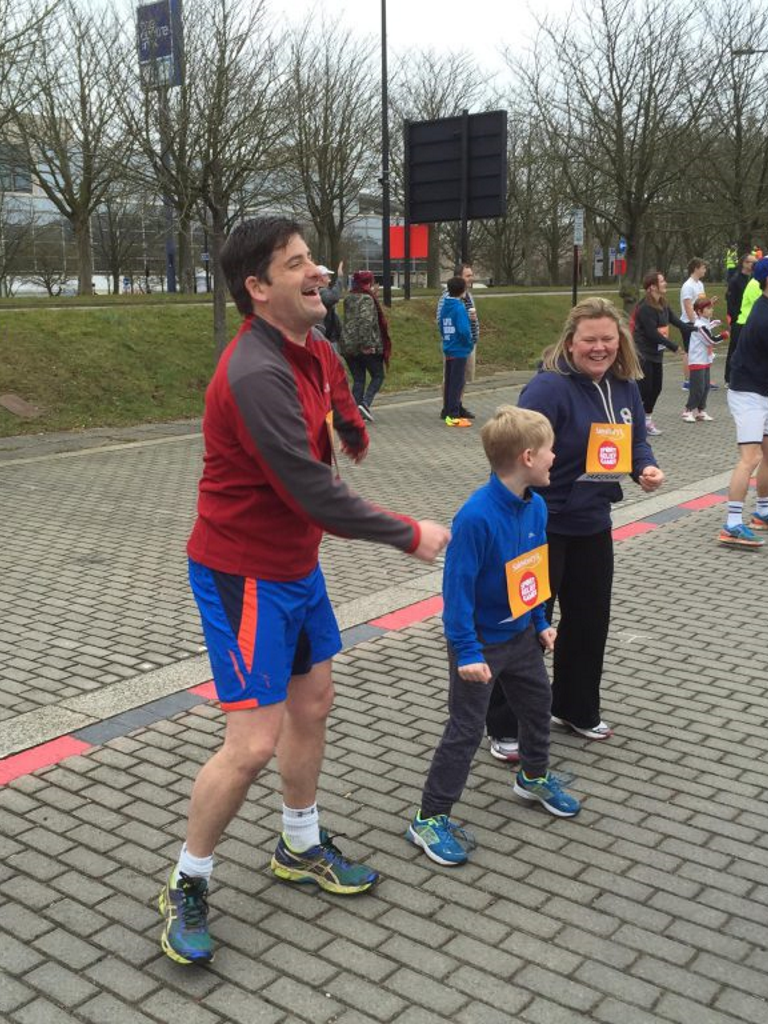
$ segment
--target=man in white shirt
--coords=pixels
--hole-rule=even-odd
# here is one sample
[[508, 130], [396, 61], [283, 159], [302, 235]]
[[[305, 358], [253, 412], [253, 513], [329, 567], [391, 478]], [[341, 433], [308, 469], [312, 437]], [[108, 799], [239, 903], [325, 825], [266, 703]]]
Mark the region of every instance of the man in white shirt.
[[[688, 269], [689, 276], [682, 286], [680, 294], [681, 310], [680, 317], [683, 323], [693, 324], [696, 318], [693, 305], [697, 297], [704, 293], [704, 286], [702, 282], [707, 270], [707, 264], [703, 259], [694, 258], [689, 262]], [[688, 353], [690, 333], [684, 333], [683, 338], [683, 371], [684, 375], [683, 390], [689, 389]]]

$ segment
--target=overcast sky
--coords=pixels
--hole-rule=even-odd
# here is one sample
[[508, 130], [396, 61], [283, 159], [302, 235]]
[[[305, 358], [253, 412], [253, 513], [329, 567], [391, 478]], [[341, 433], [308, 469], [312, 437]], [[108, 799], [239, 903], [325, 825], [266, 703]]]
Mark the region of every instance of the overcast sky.
[[[500, 53], [505, 44], [514, 50], [523, 50], [533, 37], [537, 25], [529, 9], [531, 0], [484, 0], [474, 3], [470, 0], [386, 0], [388, 52], [393, 58], [400, 52], [411, 47], [453, 50], [467, 50], [474, 54], [487, 70], [499, 71], [506, 67]], [[364, 35], [381, 36], [381, 3], [374, 0], [363, 3], [358, 0], [329, 0], [316, 10], [330, 18], [339, 17], [343, 22], [354, 26]], [[269, 10], [280, 19], [284, 17], [289, 22], [306, 20], [308, 8], [292, 0], [268, 0]], [[540, 12], [563, 10], [563, 0], [536, 0], [535, 9]]]

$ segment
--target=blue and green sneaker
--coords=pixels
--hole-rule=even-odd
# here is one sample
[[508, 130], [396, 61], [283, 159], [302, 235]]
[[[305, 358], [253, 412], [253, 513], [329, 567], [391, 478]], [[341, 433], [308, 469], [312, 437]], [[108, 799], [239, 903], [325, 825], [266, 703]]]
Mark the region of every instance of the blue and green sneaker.
[[468, 852], [475, 848], [476, 843], [473, 835], [450, 820], [449, 816], [445, 814], [423, 819], [418, 812], [415, 816], [406, 833], [406, 838], [415, 845], [420, 847], [432, 861], [445, 866], [459, 866], [468, 860]]
[[320, 828], [320, 844], [302, 852], [294, 852], [281, 835], [271, 862], [271, 870], [280, 880], [298, 883], [313, 883], [328, 892], [345, 895], [352, 895], [370, 890], [379, 879], [379, 874], [367, 865], [355, 863], [346, 859], [334, 842], [335, 836], [330, 836], [326, 830]]
[[210, 962], [213, 958], [213, 949], [207, 923], [208, 912], [207, 893], [208, 886], [206, 879], [179, 874], [174, 882], [175, 868], [158, 899], [159, 910], [166, 920], [161, 939], [161, 948], [172, 960], [185, 965]]
[[531, 802], [539, 802], [552, 814], [559, 817], [572, 817], [579, 813], [581, 806], [580, 802], [563, 788], [564, 780], [550, 771], [544, 776], [529, 779], [522, 770], [517, 773], [513, 789], [514, 793], [525, 800]]

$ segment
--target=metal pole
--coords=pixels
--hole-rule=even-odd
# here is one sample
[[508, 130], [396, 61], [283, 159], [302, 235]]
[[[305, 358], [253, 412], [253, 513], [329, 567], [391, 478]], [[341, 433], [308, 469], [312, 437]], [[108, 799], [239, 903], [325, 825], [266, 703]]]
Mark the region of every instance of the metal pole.
[[383, 300], [385, 306], [390, 307], [392, 302], [391, 287], [390, 226], [389, 142], [388, 107], [387, 35], [386, 30], [386, 0], [381, 0], [381, 93], [382, 115], [382, 174], [381, 178], [382, 194], [382, 252], [383, 274]]
[[577, 302], [578, 283], [579, 263], [579, 245], [573, 245], [573, 267], [572, 290], [572, 306], [576, 306]]
[[[174, 228], [174, 214], [173, 205], [169, 195], [164, 190], [163, 201], [165, 228], [166, 276], [168, 293], [176, 293], [177, 289], [176, 280], [176, 248]], [[168, 86], [161, 86], [158, 91], [159, 113], [161, 133], [162, 163], [165, 170], [169, 171], [168, 91]]]

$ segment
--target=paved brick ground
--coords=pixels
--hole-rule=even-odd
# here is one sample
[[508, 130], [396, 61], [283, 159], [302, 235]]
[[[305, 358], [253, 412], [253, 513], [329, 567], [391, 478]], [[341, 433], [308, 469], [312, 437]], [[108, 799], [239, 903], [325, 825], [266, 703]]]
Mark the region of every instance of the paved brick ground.
[[[558, 732], [553, 747], [553, 764], [574, 771], [585, 809], [575, 821], [556, 821], [539, 809], [520, 806], [510, 793], [511, 773], [481, 750], [457, 816], [476, 832], [479, 846], [467, 867], [440, 870], [402, 838], [444, 719], [445, 665], [439, 620], [431, 619], [362, 642], [338, 658], [338, 694], [322, 787], [323, 822], [346, 835], [348, 851], [370, 858], [385, 878], [374, 894], [347, 901], [286, 886], [268, 874], [280, 803], [275, 772], [265, 772], [220, 849], [212, 901], [218, 957], [208, 970], [181, 969], [160, 954], [154, 897], [179, 847], [192, 778], [220, 740], [222, 717], [214, 705], [202, 704], [142, 727], [0, 789], [0, 1019], [13, 1024], [97, 1024], [303, 1022], [427, 1024], [611, 1022], [618, 1024], [763, 1024], [768, 1018], [768, 848], [764, 766], [768, 737], [766, 678], [765, 553], [723, 551], [711, 543], [723, 511], [714, 506], [618, 544], [614, 614], [606, 673], [605, 715], [618, 729], [612, 742], [598, 746]], [[200, 645], [177, 550], [188, 523], [198, 442], [184, 439], [137, 449], [28, 461], [3, 468], [3, 594], [13, 598], [13, 611], [2, 627], [0, 676], [10, 715], [104, 683], [104, 675], [138, 679], [150, 657], [186, 658]], [[384, 405], [376, 426], [376, 448], [360, 489], [394, 505], [443, 517], [483, 474], [474, 434], [442, 431], [429, 402]], [[678, 394], [669, 389], [659, 419], [668, 430], [655, 446], [675, 488], [729, 468], [733, 445], [722, 393], [711, 402], [716, 424], [678, 425]], [[325, 556], [337, 600], [393, 582], [386, 554], [359, 544], [351, 551], [332, 541]], [[52, 639], [70, 639], [69, 659], [53, 665]], [[480, 395], [472, 404], [483, 414], [508, 395]], [[82, 673], [85, 656], [99, 661], [102, 675]], [[27, 679], [11, 675], [19, 659], [27, 662]], [[40, 682], [47, 666], [63, 673]], [[92, 634], [94, 654], [81, 650]]]

